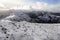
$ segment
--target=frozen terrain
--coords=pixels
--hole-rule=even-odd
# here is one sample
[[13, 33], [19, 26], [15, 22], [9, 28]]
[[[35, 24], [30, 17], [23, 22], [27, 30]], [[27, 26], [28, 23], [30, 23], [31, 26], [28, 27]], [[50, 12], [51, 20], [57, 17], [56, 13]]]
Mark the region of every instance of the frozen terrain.
[[[60, 40], [60, 24], [42, 24], [42, 23], [30, 23], [25, 21], [22, 21], [22, 22], [16, 22], [16, 23], [9, 21], [6, 20], [6, 21], [0, 22], [0, 40]], [[6, 21], [7, 21], [7, 22]]]
[[[16, 12], [12, 12], [12, 15], [9, 11], [10, 14], [6, 16], [5, 14], [5, 16], [3, 15], [5, 17], [0, 20], [0, 40], [60, 40], [60, 16], [54, 15], [47, 12], [41, 12], [37, 11], [39, 12], [33, 11], [34, 12], [28, 11], [29, 12], [23, 11], [24, 12], [18, 11], [14, 11]], [[59, 23], [58, 24], [58, 22], [59, 22]]]

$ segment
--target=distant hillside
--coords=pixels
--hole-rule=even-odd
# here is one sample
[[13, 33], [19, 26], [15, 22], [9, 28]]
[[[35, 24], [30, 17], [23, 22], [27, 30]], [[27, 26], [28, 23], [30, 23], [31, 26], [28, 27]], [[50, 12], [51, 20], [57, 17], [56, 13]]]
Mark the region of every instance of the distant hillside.
[[22, 21], [26, 21], [34, 23], [60, 23], [60, 14], [59, 13], [55, 13], [46, 11], [41, 11], [29, 10], [7, 10], [9, 11], [4, 11], [0, 12], [1, 16], [0, 14], [0, 20], [2, 17], [2, 21], [3, 19], [6, 20], [15, 21], [19, 22]]

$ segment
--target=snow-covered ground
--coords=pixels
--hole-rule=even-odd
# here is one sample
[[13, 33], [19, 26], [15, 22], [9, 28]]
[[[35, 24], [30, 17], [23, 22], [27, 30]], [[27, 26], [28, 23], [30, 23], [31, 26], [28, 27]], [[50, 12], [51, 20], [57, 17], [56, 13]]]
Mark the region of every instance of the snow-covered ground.
[[[40, 13], [35, 14], [36, 12], [33, 12], [32, 13], [30, 12], [28, 13], [28, 12], [27, 13], [24, 13], [24, 12], [16, 12], [10, 15], [11, 15], [4, 18], [2, 20], [0, 20], [0, 40], [60, 40], [60, 23], [55, 23], [53, 24], [53, 23], [48, 24], [48, 23], [40, 23], [42, 21], [42, 22], [49, 22], [50, 21], [50, 22], [57, 21], [58, 20], [58, 22], [60, 22], [60, 17], [58, 17], [54, 15], [51, 15], [51, 14], [44, 14], [44, 13], [41, 14], [41, 12]], [[37, 22], [37, 21], [39, 21]], [[38, 22], [39, 22], [39, 23]]]
[[7, 21], [1, 21], [0, 24], [0, 40], [60, 40], [60, 24], [49, 24], [35, 23], [30, 23], [25, 21], [19, 22], [13, 22], [9, 21], [5, 20]]

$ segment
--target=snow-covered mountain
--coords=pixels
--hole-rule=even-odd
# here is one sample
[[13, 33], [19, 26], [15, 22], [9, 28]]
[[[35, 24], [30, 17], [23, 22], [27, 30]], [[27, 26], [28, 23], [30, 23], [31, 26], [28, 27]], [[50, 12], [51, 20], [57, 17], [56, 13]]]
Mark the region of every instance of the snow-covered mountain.
[[[18, 11], [14, 10], [16, 11], [11, 11], [10, 15], [6, 17], [3, 19], [1, 20], [7, 20], [20, 22], [21, 21], [26, 21], [36, 23], [60, 23], [60, 16], [55, 14], [59, 14], [57, 13], [50, 12], [40, 11], [29, 11], [23, 10], [25, 11], [20, 10], [22, 11], [16, 10]], [[3, 14], [3, 16], [4, 16], [4, 15]], [[5, 16], [6, 16], [6, 15], [5, 14]]]
[[[60, 40], [60, 16], [57, 15], [56, 14], [52, 14], [51, 12], [45, 12], [45, 11], [12, 11], [11, 10], [7, 13], [6, 11], [7, 14], [8, 14], [7, 17], [6, 14], [5, 15], [2, 14], [3, 16], [6, 16], [1, 19], [0, 19], [0, 40]], [[54, 23], [54, 24], [48, 24], [48, 23]], [[5, 12], [4, 13], [5, 13]], [[9, 13], [9, 14], [8, 13]], [[1, 17], [2, 17], [2, 16]]]

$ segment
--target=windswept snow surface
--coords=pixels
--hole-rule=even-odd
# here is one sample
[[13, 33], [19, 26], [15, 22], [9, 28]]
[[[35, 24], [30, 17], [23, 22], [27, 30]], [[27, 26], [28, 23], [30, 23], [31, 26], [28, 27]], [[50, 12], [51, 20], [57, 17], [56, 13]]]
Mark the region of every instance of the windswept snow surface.
[[[60, 17], [55, 15], [49, 14], [42, 12], [16, 12], [13, 14], [8, 16], [1, 20], [0, 21], [0, 40], [60, 40], [60, 23], [55, 23], [56, 22], [60, 22]], [[55, 24], [47, 24], [50, 22], [54, 23]], [[45, 23], [40, 23], [43, 22]], [[37, 13], [37, 14], [36, 15], [36, 13]]]
[[60, 40], [60, 24], [49, 24], [35, 23], [30, 23], [25, 21], [19, 22], [14, 22], [8, 21], [10, 22], [7, 21], [6, 23], [6, 19], [5, 21], [1, 21], [0, 24], [0, 40]]

